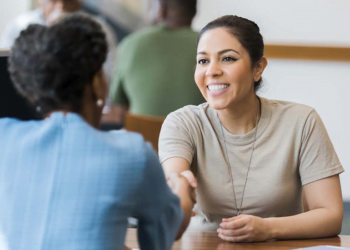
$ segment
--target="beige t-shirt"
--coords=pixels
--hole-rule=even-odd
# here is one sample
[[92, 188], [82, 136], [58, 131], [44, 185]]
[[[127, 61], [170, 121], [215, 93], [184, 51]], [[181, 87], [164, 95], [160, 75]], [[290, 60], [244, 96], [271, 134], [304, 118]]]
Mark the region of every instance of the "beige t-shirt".
[[[329, 137], [320, 117], [313, 108], [303, 105], [290, 102], [270, 100], [261, 97], [261, 116], [257, 128], [256, 140], [242, 206], [242, 213], [264, 217], [278, 217], [295, 215], [303, 212], [302, 197], [302, 186], [311, 182], [344, 172]], [[162, 127], [159, 140], [159, 154], [161, 162], [173, 157], [180, 157], [185, 159], [189, 162], [198, 182], [196, 211], [198, 215], [191, 220], [190, 228], [204, 230], [217, 230], [222, 219], [232, 217], [238, 214], [234, 199], [233, 186], [236, 194], [237, 204], [240, 208], [242, 196], [255, 130], [243, 135], [233, 135], [223, 128], [231, 169], [227, 163], [221, 125], [216, 110], [210, 107], [207, 102], [198, 106], [187, 106], [168, 115]]]

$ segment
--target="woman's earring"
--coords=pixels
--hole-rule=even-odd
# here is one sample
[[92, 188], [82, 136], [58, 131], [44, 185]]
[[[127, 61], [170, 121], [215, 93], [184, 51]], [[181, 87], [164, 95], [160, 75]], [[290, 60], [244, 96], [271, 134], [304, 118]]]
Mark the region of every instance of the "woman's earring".
[[102, 99], [98, 99], [96, 103], [96, 104], [98, 107], [102, 107], [104, 102], [103, 101]]

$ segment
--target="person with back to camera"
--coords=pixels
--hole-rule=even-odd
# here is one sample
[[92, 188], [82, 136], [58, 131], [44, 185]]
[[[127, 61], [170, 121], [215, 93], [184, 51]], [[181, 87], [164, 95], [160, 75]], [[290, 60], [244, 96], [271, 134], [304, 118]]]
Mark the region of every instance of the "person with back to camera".
[[13, 47], [9, 62], [9, 70], [13, 81], [18, 91], [47, 115], [44, 121], [30, 121], [26, 122], [7, 118], [0, 119], [0, 202], [1, 206], [0, 225], [4, 242], [7, 242], [9, 249], [51, 249], [75, 249], [123, 249], [124, 241], [128, 224], [127, 217], [137, 216], [139, 220], [138, 229], [139, 244], [142, 249], [170, 249], [175, 238], [181, 237], [189, 222], [194, 200], [191, 195], [191, 188], [186, 178], [176, 173], [171, 174], [168, 186], [157, 156], [149, 143], [145, 143], [141, 135], [127, 132], [104, 132], [97, 130], [107, 90], [107, 85], [102, 68], [107, 52], [106, 38], [99, 24], [88, 16], [80, 14], [66, 16], [50, 27], [32, 25], [22, 32]]
[[251, 242], [280, 239], [315, 238], [333, 236], [340, 233], [343, 215], [343, 206], [339, 175], [343, 170], [329, 137], [320, 117], [314, 109], [304, 105], [283, 101], [270, 100], [257, 96], [256, 91], [260, 88], [262, 74], [268, 62], [264, 56], [264, 43], [258, 27], [254, 22], [241, 17], [228, 15], [221, 17], [207, 24], [201, 31], [198, 38], [195, 80], [207, 103], [197, 106], [187, 106], [168, 115], [162, 127], [159, 142], [159, 156], [166, 174], [175, 171], [179, 173], [191, 169], [198, 182], [197, 193], [196, 217], [191, 221], [190, 228], [205, 230], [217, 230], [219, 237], [226, 241], [239, 242]]

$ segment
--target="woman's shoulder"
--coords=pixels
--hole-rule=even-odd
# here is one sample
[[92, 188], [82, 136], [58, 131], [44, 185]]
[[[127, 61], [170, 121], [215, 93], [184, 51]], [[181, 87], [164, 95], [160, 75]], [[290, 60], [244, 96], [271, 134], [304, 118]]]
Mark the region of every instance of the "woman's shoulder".
[[106, 132], [100, 132], [104, 134], [104, 139], [110, 146], [127, 151], [131, 149], [133, 150], [131, 151], [140, 150], [145, 150], [146, 144], [146, 142], [141, 134], [135, 132], [131, 132], [124, 129], [120, 129], [122, 130], [117, 130]]
[[41, 121], [34, 121], [36, 120], [30, 121], [24, 121], [13, 118], [0, 118], [0, 133], [4, 133], [6, 134], [11, 130], [20, 130], [22, 129], [27, 130], [31, 127]]
[[279, 116], [284, 115], [286, 115], [290, 117], [308, 117], [311, 113], [316, 112], [314, 108], [304, 104], [289, 101], [281, 100], [265, 99], [266, 103], [267, 101], [270, 107], [271, 107], [272, 111], [274, 114], [278, 114]]
[[210, 108], [209, 104], [206, 102], [198, 105], [188, 105], [175, 111], [170, 113], [167, 117], [167, 119], [171, 117], [178, 117], [180, 118], [193, 120], [200, 119], [204, 114], [205, 116], [207, 112]]

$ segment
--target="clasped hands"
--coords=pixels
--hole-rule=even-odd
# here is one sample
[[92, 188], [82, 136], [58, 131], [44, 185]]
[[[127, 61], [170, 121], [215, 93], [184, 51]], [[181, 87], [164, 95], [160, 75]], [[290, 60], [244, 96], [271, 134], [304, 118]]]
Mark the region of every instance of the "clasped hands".
[[265, 241], [272, 238], [270, 237], [271, 231], [265, 219], [256, 216], [248, 215], [241, 214], [241, 215], [226, 219], [222, 219], [222, 223], [220, 223], [220, 228], [217, 229], [218, 235], [222, 240], [233, 242], [258, 242]]

